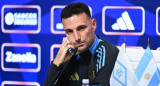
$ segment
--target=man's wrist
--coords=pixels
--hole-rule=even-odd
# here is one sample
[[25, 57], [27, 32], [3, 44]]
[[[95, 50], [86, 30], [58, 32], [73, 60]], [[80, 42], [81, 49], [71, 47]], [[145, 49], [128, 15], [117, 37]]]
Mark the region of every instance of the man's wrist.
[[61, 64], [59, 61], [55, 61], [54, 59], [53, 64], [55, 64], [58, 68]]

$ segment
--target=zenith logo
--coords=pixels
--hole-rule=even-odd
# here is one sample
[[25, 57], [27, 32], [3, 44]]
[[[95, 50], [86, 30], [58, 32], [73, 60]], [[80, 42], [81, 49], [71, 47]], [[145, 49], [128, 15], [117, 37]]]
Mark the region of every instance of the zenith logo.
[[128, 13], [127, 11], [126, 11], [122, 13], [122, 17], [120, 17], [115, 21], [118, 21], [111, 26], [113, 30], [135, 30], [135, 28]]

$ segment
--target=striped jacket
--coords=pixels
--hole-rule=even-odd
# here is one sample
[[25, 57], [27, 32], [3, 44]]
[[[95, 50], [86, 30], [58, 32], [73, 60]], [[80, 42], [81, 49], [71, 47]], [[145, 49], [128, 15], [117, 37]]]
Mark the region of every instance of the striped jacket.
[[[88, 50], [87, 50], [84, 52], [79, 54], [79, 59], [75, 58], [78, 56], [73, 56], [70, 60], [68, 65], [67, 62], [63, 64], [58, 67], [51, 62], [51, 65], [48, 71], [47, 77], [46, 78], [43, 84], [43, 86], [81, 86], [82, 84], [82, 79], [89, 79], [91, 85], [96, 82], [100, 83], [101, 86], [110, 86], [109, 84], [109, 80], [115, 63], [117, 56], [119, 52], [118, 48], [107, 41], [98, 36], [98, 38], [102, 40], [103, 41], [100, 41], [96, 49], [93, 54]], [[65, 65], [67, 64], [67, 66]]]

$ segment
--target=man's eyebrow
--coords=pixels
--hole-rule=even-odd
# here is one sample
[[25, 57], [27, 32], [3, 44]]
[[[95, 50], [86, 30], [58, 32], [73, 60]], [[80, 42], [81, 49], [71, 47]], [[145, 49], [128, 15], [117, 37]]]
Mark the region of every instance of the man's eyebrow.
[[73, 31], [70, 29], [66, 29], [63, 31]]

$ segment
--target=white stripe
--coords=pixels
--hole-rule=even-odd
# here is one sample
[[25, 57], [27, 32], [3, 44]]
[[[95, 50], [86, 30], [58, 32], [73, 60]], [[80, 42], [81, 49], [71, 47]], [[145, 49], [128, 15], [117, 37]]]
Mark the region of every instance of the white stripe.
[[121, 17], [117, 19], [117, 22], [121, 30], [127, 30], [127, 28], [122, 18], [123, 17]]
[[124, 19], [124, 23], [125, 22], [128, 29], [129, 30], [135, 30], [135, 28], [133, 24], [127, 11], [126, 11], [122, 13], [122, 18]]
[[[152, 78], [152, 77], [156, 71], [157, 69], [156, 65], [153, 59], [154, 58], [152, 58], [149, 63], [142, 76], [139, 82], [139, 85], [142, 86], [148, 86], [149, 83]], [[149, 77], [149, 79], [145, 79], [145, 74], [149, 74], [150, 79]]]
[[112, 29], [115, 30], [119, 30], [120, 29], [117, 23], [115, 23], [112, 25]]

